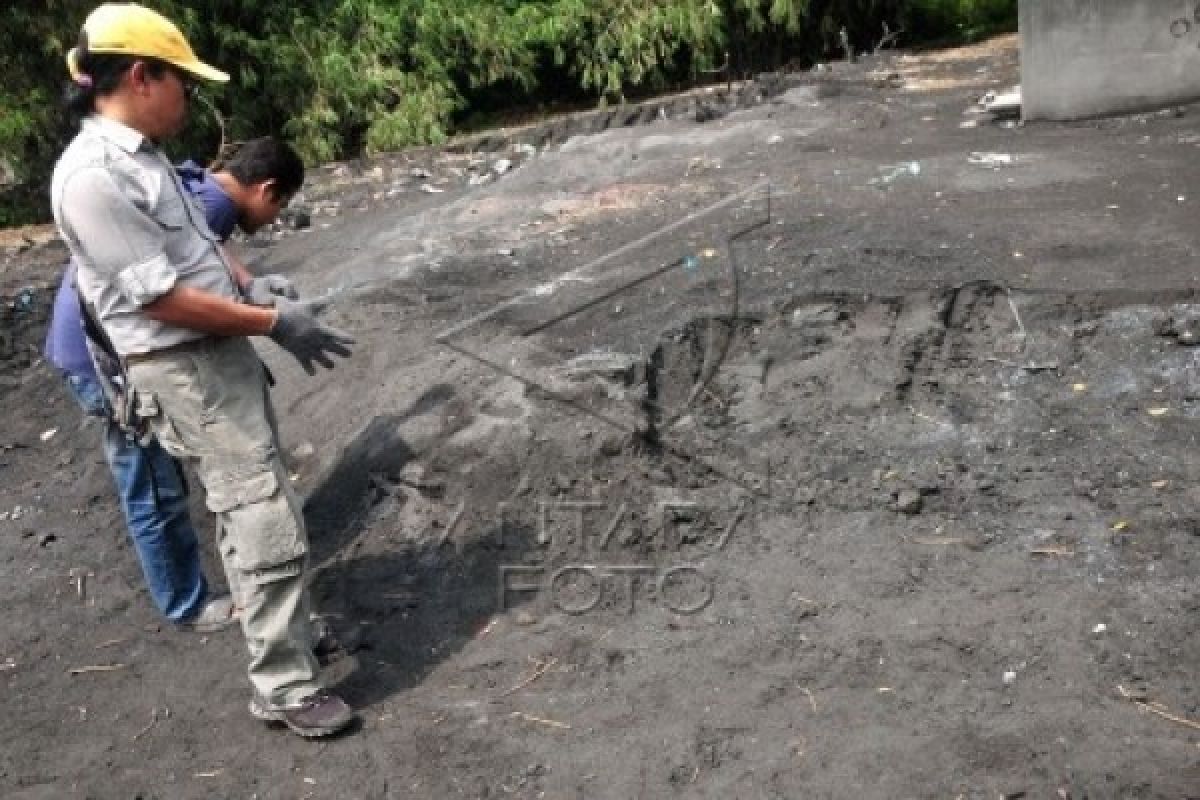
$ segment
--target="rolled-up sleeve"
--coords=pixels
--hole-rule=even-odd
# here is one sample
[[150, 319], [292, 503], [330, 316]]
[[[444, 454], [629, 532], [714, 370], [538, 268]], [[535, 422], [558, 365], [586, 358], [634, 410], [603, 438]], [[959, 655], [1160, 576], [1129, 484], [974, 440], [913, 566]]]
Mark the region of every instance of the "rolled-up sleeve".
[[60, 206], [62, 224], [76, 241], [86, 265], [112, 282], [121, 293], [138, 307], [146, 305], [172, 290], [180, 276], [165, 252], [165, 231], [152, 215], [137, 206], [129, 196], [119, 188], [108, 170], [97, 167], [85, 167], [71, 175], [63, 185]]

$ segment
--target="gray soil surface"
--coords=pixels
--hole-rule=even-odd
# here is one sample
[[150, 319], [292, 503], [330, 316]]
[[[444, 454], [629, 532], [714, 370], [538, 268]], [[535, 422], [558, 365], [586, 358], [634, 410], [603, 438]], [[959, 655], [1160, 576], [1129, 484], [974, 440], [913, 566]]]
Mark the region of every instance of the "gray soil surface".
[[344, 642], [328, 678], [363, 714], [359, 730], [328, 742], [308, 742], [250, 719], [241, 636], [178, 634], [156, 618], [128, 543], [96, 437], [36, 352], [63, 249], [51, 242], [9, 255], [0, 275], [0, 576], [5, 612], [0, 627], [0, 795], [11, 798], [1074, 798], [1200, 798], [1198, 461], [1200, 301], [1197, 280], [1200, 133], [1196, 108], [1077, 124], [1013, 126], [963, 115], [981, 91], [1017, 82], [1015, 41], [783, 77], [733, 111], [695, 98], [579, 136], [533, 136], [544, 147], [409, 154], [319, 172], [306, 198], [313, 227], [244, 244], [248, 261], [292, 276], [307, 294], [332, 294], [331, 321], [359, 337], [352, 360], [311, 380], [267, 341], [260, 348], [279, 380], [274, 396], [311, 529], [316, 605]]

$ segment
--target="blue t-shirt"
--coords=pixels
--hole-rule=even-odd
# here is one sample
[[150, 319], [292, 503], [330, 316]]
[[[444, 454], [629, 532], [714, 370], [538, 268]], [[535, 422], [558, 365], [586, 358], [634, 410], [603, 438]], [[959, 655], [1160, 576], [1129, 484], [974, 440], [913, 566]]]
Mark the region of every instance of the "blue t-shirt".
[[223, 243], [233, 234], [238, 221], [237, 208], [230, 197], [209, 171], [201, 167], [192, 161], [188, 161], [177, 167], [177, 171], [185, 188], [194, 196], [201, 200], [209, 227]]
[[[56, 295], [50, 324], [45, 345], [45, 354], [48, 361], [67, 374], [95, 380], [96, 373], [86, 342], [79, 299], [75, 286], [76, 265], [69, 261]], [[209, 226], [223, 243], [231, 236], [237, 223], [237, 210], [231, 198], [209, 172], [189, 160], [177, 168], [181, 180], [190, 193], [201, 200]]]

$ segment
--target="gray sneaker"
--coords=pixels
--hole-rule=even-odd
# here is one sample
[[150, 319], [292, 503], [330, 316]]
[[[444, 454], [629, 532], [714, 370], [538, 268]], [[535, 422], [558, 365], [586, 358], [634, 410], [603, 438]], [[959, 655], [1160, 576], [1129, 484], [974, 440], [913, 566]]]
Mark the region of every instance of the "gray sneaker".
[[286, 706], [271, 706], [256, 694], [249, 704], [249, 713], [257, 719], [267, 722], [284, 724], [293, 732], [305, 738], [314, 738], [332, 735], [345, 729], [357, 719], [356, 713], [338, 696], [326, 690], [320, 690], [294, 705]]
[[213, 633], [229, 627], [238, 622], [232, 598], [228, 593], [211, 597], [198, 614], [186, 621], [177, 624], [178, 629], [198, 633]]

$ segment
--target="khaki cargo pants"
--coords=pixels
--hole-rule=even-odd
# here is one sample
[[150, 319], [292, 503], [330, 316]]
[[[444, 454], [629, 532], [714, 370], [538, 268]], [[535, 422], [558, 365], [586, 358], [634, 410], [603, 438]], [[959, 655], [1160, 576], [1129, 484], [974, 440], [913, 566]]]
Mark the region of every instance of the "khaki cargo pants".
[[262, 365], [248, 338], [213, 338], [166, 350], [130, 364], [128, 375], [137, 394], [136, 409], [169, 454], [193, 464], [206, 492], [207, 507], [218, 516], [218, 549], [236, 602], [241, 608], [241, 623], [251, 657], [248, 675], [259, 696], [272, 705], [293, 705], [318, 689], [318, 666], [313, 655], [305, 575], [308, 547], [301, 509], [282, 462]]

